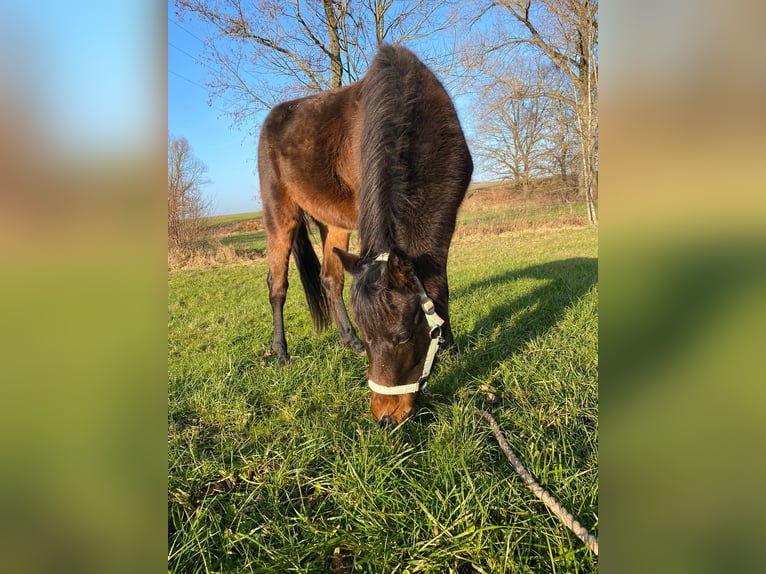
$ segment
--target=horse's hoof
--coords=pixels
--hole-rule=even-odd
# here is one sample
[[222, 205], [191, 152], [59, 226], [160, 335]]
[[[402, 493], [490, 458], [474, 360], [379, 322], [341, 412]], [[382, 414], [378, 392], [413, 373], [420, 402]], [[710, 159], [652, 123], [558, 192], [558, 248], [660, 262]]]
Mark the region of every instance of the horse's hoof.
[[283, 367], [289, 362], [290, 358], [290, 357], [289, 353], [285, 352], [275, 352], [279, 367]]
[[354, 339], [344, 343], [347, 347], [354, 351], [358, 353], [363, 353], [365, 350], [363, 343], [358, 339]]

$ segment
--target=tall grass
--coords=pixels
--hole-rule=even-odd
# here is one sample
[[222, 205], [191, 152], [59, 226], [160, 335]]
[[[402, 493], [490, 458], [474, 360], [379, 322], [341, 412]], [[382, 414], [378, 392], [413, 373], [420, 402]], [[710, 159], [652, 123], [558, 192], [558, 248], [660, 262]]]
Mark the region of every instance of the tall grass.
[[585, 226], [457, 237], [450, 255], [451, 314], [459, 352], [441, 353], [417, 416], [389, 434], [381, 431], [369, 413], [369, 392], [363, 383], [367, 359], [340, 346], [335, 328], [315, 337], [295, 270], [284, 313], [292, 361], [280, 369], [271, 355], [271, 315], [265, 284], [267, 269], [263, 260], [249, 265], [171, 272], [169, 279], [169, 478], [168, 559], [171, 572], [594, 572], [597, 559], [547, 511], [516, 476], [473, 406], [488, 408], [504, 428], [510, 444], [536, 478], [594, 534], [598, 533], [597, 472], [597, 298], [596, 231]]

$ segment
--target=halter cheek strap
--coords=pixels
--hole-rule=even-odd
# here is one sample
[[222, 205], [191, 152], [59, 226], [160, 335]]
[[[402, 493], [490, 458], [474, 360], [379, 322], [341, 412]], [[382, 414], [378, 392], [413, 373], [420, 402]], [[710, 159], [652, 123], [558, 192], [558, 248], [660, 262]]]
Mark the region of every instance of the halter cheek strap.
[[[381, 395], [398, 395], [418, 392], [424, 389], [440, 344], [444, 342], [440, 330], [445, 321], [436, 313], [434, 303], [428, 296], [419, 278], [415, 277], [420, 291], [420, 304], [426, 318], [429, 330], [430, 342], [422, 372], [418, 382], [405, 385], [400, 385], [392, 387], [386, 387], [368, 379], [368, 385], [371, 390]], [[374, 261], [388, 261], [389, 253], [382, 253]]]

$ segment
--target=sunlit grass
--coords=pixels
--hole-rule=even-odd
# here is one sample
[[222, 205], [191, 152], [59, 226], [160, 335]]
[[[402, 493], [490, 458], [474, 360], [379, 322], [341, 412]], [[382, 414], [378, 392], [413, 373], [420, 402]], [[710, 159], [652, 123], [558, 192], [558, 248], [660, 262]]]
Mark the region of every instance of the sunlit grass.
[[256, 212], [250, 212], [235, 214], [220, 215], [207, 217], [203, 220], [206, 227], [212, 227], [240, 223], [251, 220], [262, 218], [262, 212], [258, 211]]
[[[442, 353], [430, 379], [431, 397], [423, 401], [418, 415], [390, 434], [382, 432], [369, 413], [369, 392], [363, 383], [367, 359], [339, 345], [336, 329], [314, 336], [297, 274], [292, 269], [285, 317], [292, 361], [280, 369], [271, 355], [271, 313], [266, 292], [266, 262], [196, 271], [172, 272], [169, 279], [168, 553], [171, 572], [595, 572], [598, 560], [523, 486], [473, 407], [489, 408], [505, 431], [510, 444], [537, 479], [593, 533], [598, 535], [597, 312], [597, 235], [592, 227], [572, 227], [465, 236], [455, 240], [450, 256], [451, 314], [459, 351], [455, 356]], [[487, 389], [503, 400], [488, 404]]]

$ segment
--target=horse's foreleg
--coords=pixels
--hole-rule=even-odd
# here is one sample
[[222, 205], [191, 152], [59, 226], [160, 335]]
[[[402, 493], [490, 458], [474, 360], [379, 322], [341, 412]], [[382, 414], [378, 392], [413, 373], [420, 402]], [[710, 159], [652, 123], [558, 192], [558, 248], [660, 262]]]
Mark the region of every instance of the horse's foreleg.
[[343, 300], [344, 272], [341, 262], [333, 252], [333, 248], [337, 247], [345, 251], [348, 250], [350, 232], [342, 229], [330, 227], [325, 227], [320, 229], [322, 233], [323, 245], [323, 262], [321, 272], [321, 282], [327, 297], [330, 308], [339, 331], [340, 341], [346, 346], [357, 352], [362, 352], [364, 348], [352, 325]]
[[280, 365], [284, 365], [289, 359], [284, 329], [283, 308], [286, 297], [287, 280], [281, 288], [275, 288], [272, 273], [270, 270], [267, 276], [267, 283], [269, 290], [269, 297], [272, 309], [273, 323], [273, 339], [272, 348], [277, 358]]

